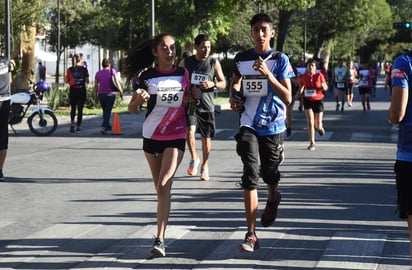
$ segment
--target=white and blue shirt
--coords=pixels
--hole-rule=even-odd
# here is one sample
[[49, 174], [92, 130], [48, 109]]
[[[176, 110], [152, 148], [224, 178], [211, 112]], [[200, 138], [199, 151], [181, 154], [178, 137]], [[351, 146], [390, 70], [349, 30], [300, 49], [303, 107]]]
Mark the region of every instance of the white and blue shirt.
[[251, 128], [260, 136], [265, 136], [279, 134], [286, 130], [285, 119], [286, 121], [286, 106], [282, 101], [275, 93], [266, 77], [259, 72], [253, 69], [253, 62], [260, 56], [263, 60], [270, 55], [273, 55], [265, 62], [277, 80], [281, 80], [295, 77], [293, 69], [286, 54], [275, 52], [271, 49], [261, 54], [257, 54], [252, 48], [248, 50], [237, 54], [234, 60], [235, 65], [234, 73], [238, 76], [242, 78], [242, 85], [241, 90], [242, 94], [245, 98], [244, 108], [246, 109], [241, 113], [240, 126], [245, 126]]

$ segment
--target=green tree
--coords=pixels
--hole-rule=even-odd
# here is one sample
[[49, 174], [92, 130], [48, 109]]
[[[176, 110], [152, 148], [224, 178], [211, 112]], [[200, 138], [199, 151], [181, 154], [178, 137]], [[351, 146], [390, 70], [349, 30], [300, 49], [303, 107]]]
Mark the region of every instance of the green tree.
[[391, 9], [389, 5], [386, 1], [382, 0], [369, 1], [364, 8], [367, 10], [365, 15], [368, 20], [365, 20], [363, 25], [357, 26], [358, 30], [352, 29], [353, 32], [357, 32], [355, 35], [355, 41], [358, 45], [358, 50], [360, 57], [360, 63], [367, 63], [373, 60], [375, 61], [378, 60], [373, 58], [373, 53], [377, 51], [379, 45], [386, 42], [395, 32], [392, 26], [392, 22], [393, 22]]
[[[327, 65], [333, 49], [335, 55], [342, 56], [351, 56], [351, 48], [352, 40], [355, 47], [359, 48], [374, 40], [386, 40], [391, 34], [390, 23], [391, 25], [391, 14], [389, 6], [384, 0], [317, 0], [316, 6], [309, 9], [304, 15], [307, 21], [307, 25], [310, 47], [315, 53], [315, 58], [324, 58]], [[370, 54], [364, 50], [364, 54], [362, 59], [370, 58]]]
[[[91, 39], [89, 35], [91, 26], [94, 25], [94, 18], [96, 14], [91, 1], [87, 0], [77, 0], [75, 6], [71, 0], [60, 0], [60, 6], [59, 8], [55, 0], [48, 10], [46, 10], [44, 15], [49, 18], [50, 32], [48, 36], [48, 41], [51, 46], [52, 44], [52, 50], [57, 53], [57, 63], [60, 63], [62, 53], [68, 48], [75, 48], [76, 46], [84, 44], [91, 41]], [[59, 65], [56, 63], [56, 83], [58, 83], [60, 74]], [[58, 15], [59, 9], [60, 7], [60, 24]], [[59, 34], [60, 32], [60, 43], [59, 45], [58, 42]], [[60, 49], [57, 47], [60, 45]]]
[[182, 45], [186, 42], [192, 42], [195, 37], [196, 36], [201, 33], [206, 33], [211, 36], [212, 40], [216, 41], [219, 35], [224, 36], [228, 34], [233, 24], [233, 18], [237, 17], [238, 5], [238, 1], [232, 0], [220, 0], [206, 1], [196, 0], [192, 1], [168, 0], [160, 0], [155, 2], [157, 3], [156, 10], [157, 14], [156, 16], [157, 28], [159, 32], [165, 32], [172, 33]]
[[[411, 31], [403, 30], [394, 30], [395, 32], [394, 36], [386, 42], [379, 45], [382, 52], [382, 60], [391, 60], [396, 54], [400, 52], [404, 49], [412, 47], [412, 35]], [[391, 8], [393, 16], [393, 22], [401, 22], [412, 21], [412, 10], [411, 8], [412, 4], [412, 0], [387, 0]]]
[[150, 12], [149, 1], [145, 0], [113, 1], [102, 1], [95, 7], [96, 14], [94, 19], [89, 28], [88, 36], [91, 43], [112, 50], [126, 50], [140, 42], [140, 41], [149, 37], [149, 32]]
[[[32, 1], [28, 0], [17, 0], [13, 1], [10, 1], [11, 5], [11, 26], [12, 32], [10, 53], [12, 58], [18, 61], [21, 68], [20, 69], [19, 79], [21, 82], [21, 88], [28, 88], [28, 80], [31, 76], [31, 70], [35, 67], [34, 59], [35, 37], [37, 32], [38, 26], [45, 22], [44, 16], [40, 16], [46, 8], [47, 4], [45, 0]], [[0, 2], [1, 26], [4, 30], [5, 17], [4, 15], [5, 7], [5, 1]], [[4, 39], [4, 33], [1, 33], [3, 41]]]
[[[244, 49], [251, 46], [250, 29], [249, 20], [256, 12], [265, 12], [273, 17], [276, 31], [275, 41], [277, 50], [284, 51], [284, 45], [287, 44], [287, 38], [291, 39], [295, 42], [297, 35], [294, 34], [290, 35], [290, 27], [293, 29], [299, 28], [294, 24], [290, 25], [290, 20], [294, 18], [299, 12], [315, 5], [315, 0], [269, 0], [265, 1], [241, 1], [237, 3], [236, 7], [231, 9], [236, 10], [237, 16], [232, 19], [232, 25], [230, 33], [226, 36], [220, 36], [219, 38], [218, 47], [232, 50]], [[302, 46], [292, 46], [297, 47], [301, 50]], [[225, 45], [229, 42], [230, 46]], [[301, 39], [299, 34], [299, 40]]]
[[286, 40], [291, 18], [297, 11], [306, 10], [314, 6], [315, 4], [315, 0], [273, 0], [267, 2], [273, 2], [278, 8], [278, 18], [277, 31], [278, 29], [276, 49], [279, 51], [283, 51], [284, 49], [285, 40]]

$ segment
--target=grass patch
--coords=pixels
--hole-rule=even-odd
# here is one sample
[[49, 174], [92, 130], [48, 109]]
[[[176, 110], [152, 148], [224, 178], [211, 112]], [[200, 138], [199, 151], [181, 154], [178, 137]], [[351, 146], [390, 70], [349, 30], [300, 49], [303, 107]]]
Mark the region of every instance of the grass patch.
[[215, 96], [214, 98], [215, 104], [221, 104], [228, 103], [229, 101], [229, 92], [227, 91], [217, 91], [219, 92], [215, 92]]
[[[229, 96], [227, 91], [223, 91], [215, 94], [215, 104], [221, 104], [228, 103], [229, 101]], [[116, 112], [120, 114], [127, 113], [128, 113], [128, 101], [121, 101], [119, 105], [114, 107], [112, 111], [113, 113]], [[83, 114], [86, 115], [101, 115], [103, 110], [99, 107], [91, 108], [84, 107]], [[58, 116], [69, 116], [70, 114], [70, 107], [58, 107], [58, 108], [54, 110], [55, 115]], [[145, 104], [142, 106], [144, 107], [147, 105]]]
[[[100, 107], [94, 108], [86, 108], [86, 106], [83, 110], [83, 115], [100, 115], [103, 113], [101, 108]], [[128, 113], [128, 103], [121, 102], [120, 106], [113, 107], [112, 113], [116, 112], [120, 114], [127, 113]], [[70, 114], [70, 107], [60, 107], [55, 110], [54, 111], [55, 115], [58, 116], [69, 116]]]

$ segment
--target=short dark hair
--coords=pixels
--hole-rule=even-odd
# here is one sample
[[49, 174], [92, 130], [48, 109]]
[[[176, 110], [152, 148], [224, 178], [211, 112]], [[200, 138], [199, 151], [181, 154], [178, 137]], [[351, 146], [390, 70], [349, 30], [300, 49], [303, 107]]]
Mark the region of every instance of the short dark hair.
[[250, 21], [250, 25], [251, 27], [258, 22], [262, 22], [260, 21], [266, 22], [272, 24], [273, 20], [270, 17], [270, 16], [264, 13], [257, 13], [259, 14], [255, 14]]
[[102, 67], [105, 68], [109, 66], [110, 64], [110, 63], [109, 59], [105, 58], [102, 60]]
[[315, 63], [316, 66], [318, 62], [314, 59], [309, 59], [306, 64], [307, 65], [312, 64], [310, 63]]
[[72, 64], [75, 65], [80, 62], [81, 58], [80, 60], [80, 55], [76, 53], [72, 56]]
[[209, 35], [205, 34], [200, 34], [197, 36], [196, 37], [194, 41], [194, 43], [197, 47], [198, 46], [203, 42], [206, 41], [210, 41], [210, 39]]

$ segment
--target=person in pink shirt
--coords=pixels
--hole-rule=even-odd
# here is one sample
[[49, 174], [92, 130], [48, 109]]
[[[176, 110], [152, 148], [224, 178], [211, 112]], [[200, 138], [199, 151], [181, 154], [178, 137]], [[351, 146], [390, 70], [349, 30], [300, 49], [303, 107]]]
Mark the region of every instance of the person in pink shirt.
[[357, 69], [356, 69], [352, 60], [348, 60], [347, 62], [348, 72], [349, 70], [349, 75], [347, 83], [347, 102], [349, 107], [352, 107], [353, 97], [353, 92], [354, 84], [357, 83], [358, 79], [358, 76]]
[[328, 87], [325, 79], [322, 73], [316, 71], [316, 60], [309, 60], [307, 64], [307, 70], [305, 74], [300, 78], [300, 86], [298, 91], [296, 95], [296, 98], [303, 96], [303, 104], [306, 117], [307, 121], [307, 125], [308, 133], [310, 139], [310, 143], [307, 149], [310, 150], [315, 150], [315, 128], [322, 137], [325, 132], [323, 125], [323, 114], [324, 108], [323, 103], [324, 95], [324, 91], [327, 91]]
[[123, 98], [123, 93], [121, 85], [116, 76], [116, 70], [112, 68], [109, 59], [105, 58], [102, 61], [102, 65], [103, 69], [97, 72], [95, 76], [94, 88], [95, 96], [95, 102], [99, 101], [103, 112], [103, 119], [100, 132], [103, 134], [107, 134], [112, 128], [110, 124], [110, 120], [113, 106], [115, 102], [116, 96], [116, 91], [112, 87], [112, 76], [115, 78], [117, 86], [119, 87], [120, 97]]
[[370, 104], [370, 96], [372, 92], [373, 85], [373, 81], [375, 76], [375, 71], [372, 66], [372, 64], [366, 64], [359, 70], [359, 74], [360, 80], [358, 85], [359, 93], [360, 94], [363, 108], [363, 111], [368, 111], [371, 109]]
[[[159, 34], [152, 39], [141, 43], [134, 50], [130, 51], [126, 60], [125, 73], [129, 80], [137, 75], [137, 89], [133, 94], [128, 107], [130, 113], [136, 112], [142, 103], [147, 102], [147, 111], [142, 129], [143, 139], [143, 149], [151, 171], [157, 195], [157, 234], [150, 252], [155, 256], [166, 256], [164, 240], [166, 228], [171, 208], [171, 189], [174, 175], [183, 158], [186, 141], [186, 118], [184, 105], [190, 100], [188, 93], [190, 84], [189, 73], [185, 68], [174, 65], [176, 54], [176, 44], [173, 36], [166, 34]], [[152, 67], [156, 60], [156, 66]]]

